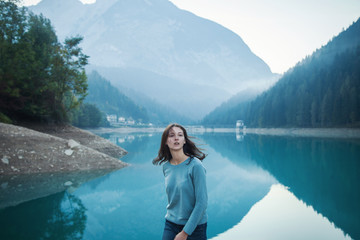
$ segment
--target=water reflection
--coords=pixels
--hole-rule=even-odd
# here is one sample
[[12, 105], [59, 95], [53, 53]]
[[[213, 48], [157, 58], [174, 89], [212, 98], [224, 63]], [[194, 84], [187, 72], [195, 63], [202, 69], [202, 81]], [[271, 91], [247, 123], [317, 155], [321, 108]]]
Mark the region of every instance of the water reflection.
[[157, 150], [160, 141], [159, 136], [154, 137], [150, 134], [137, 134], [129, 136], [124, 134], [101, 135], [104, 137], [111, 137], [112, 141], [117, 142], [125, 140], [121, 145], [129, 152], [122, 160], [131, 164], [131, 166], [111, 174], [101, 179], [90, 182], [77, 190], [75, 194], [81, 199], [85, 206], [89, 209], [87, 213], [88, 219], [84, 239], [160, 239], [159, 234], [161, 234], [164, 220], [166, 201], [163, 184], [163, 178], [161, 168], [154, 167], [151, 162]]
[[[163, 230], [166, 202], [166, 197], [164, 187], [164, 181], [161, 167], [153, 166], [151, 162], [157, 153], [160, 142], [160, 134], [134, 134], [133, 138], [117, 133], [100, 136], [108, 138], [117, 143], [123, 142], [122, 146], [130, 153], [122, 159], [132, 166], [109, 175], [100, 182], [98, 180], [92, 181], [79, 189], [75, 193], [89, 209], [87, 213], [88, 220], [84, 239], [160, 239]], [[208, 213], [210, 218], [208, 236], [214, 236], [236, 225], [250, 209], [252, 205], [264, 197], [270, 189], [271, 184], [276, 182], [273, 177], [253, 163], [241, 165], [241, 158], [236, 164], [220, 155], [208, 145], [204, 145], [209, 155], [204, 162], [208, 175], [209, 204]], [[198, 136], [197, 142], [202, 142], [202, 137]]]
[[[323, 239], [329, 232], [338, 239], [354, 238], [359, 239], [359, 195], [360, 141], [354, 141], [305, 138], [276, 137], [248, 135], [237, 138], [235, 133], [207, 133], [197, 135], [196, 141], [202, 144], [209, 156], [204, 160], [207, 173], [209, 199], [208, 212], [209, 216], [208, 229], [208, 238], [218, 239]], [[71, 196], [63, 192], [0, 210], [0, 239], [6, 239], [10, 236], [21, 240], [31, 235], [33, 240], [51, 237], [67, 239], [161, 239], [165, 213], [166, 201], [163, 176], [161, 167], [153, 166], [151, 162], [157, 153], [161, 137], [160, 133], [108, 133], [101, 135], [126, 149], [129, 153], [122, 160], [129, 162], [131, 166], [84, 183]], [[39, 220], [33, 221], [34, 217], [39, 215]]]
[[225, 240], [244, 239], [261, 240], [265, 239], [269, 240], [288, 239], [296, 240], [311, 239], [324, 239], [328, 240], [351, 239], [340, 230], [336, 228], [325, 218], [319, 214], [314, 214], [313, 208], [300, 201], [289, 191], [282, 185], [277, 184], [272, 186], [270, 192], [259, 202], [254, 205], [246, 216], [242, 219], [240, 223], [211, 240]]
[[1, 228], [0, 235], [0, 239], [82, 239], [85, 228], [86, 218], [86, 210], [80, 199], [66, 192], [62, 192], [53, 195], [24, 203], [17, 206], [0, 210], [0, 224]]
[[114, 171], [110, 169], [102, 169], [100, 170], [78, 171], [79, 172], [49, 173], [21, 174], [17, 175], [0, 175], [0, 209], [11, 206], [15, 206], [21, 203], [62, 192], [66, 190], [73, 191], [82, 184], [92, 179], [95, 179]]
[[209, 197], [208, 210], [209, 219], [208, 226], [208, 237], [212, 237], [217, 235], [236, 225], [248, 212], [254, 204], [263, 198], [268, 192], [272, 184], [277, 182], [270, 174], [254, 164], [250, 162], [245, 158], [226, 158], [215, 151], [219, 147], [213, 148], [209, 145], [203, 147], [205, 147], [209, 155], [203, 162], [207, 170], [208, 193]]
[[[246, 135], [245, 140], [238, 144], [225, 134], [222, 137], [211, 135], [206, 136], [206, 141], [212, 146], [217, 146], [221, 154], [231, 159], [236, 159], [243, 158], [255, 162], [262, 168], [266, 170], [270, 173], [282, 184], [289, 187], [289, 190], [299, 199], [308, 205], [313, 207], [315, 211], [321, 214], [354, 239], [360, 239], [360, 209], [358, 204], [360, 201], [360, 177], [359, 173], [360, 165], [360, 145], [359, 141], [351, 140], [343, 140], [312, 138], [278, 137], [251, 135]], [[220, 141], [216, 140], [221, 137]]]

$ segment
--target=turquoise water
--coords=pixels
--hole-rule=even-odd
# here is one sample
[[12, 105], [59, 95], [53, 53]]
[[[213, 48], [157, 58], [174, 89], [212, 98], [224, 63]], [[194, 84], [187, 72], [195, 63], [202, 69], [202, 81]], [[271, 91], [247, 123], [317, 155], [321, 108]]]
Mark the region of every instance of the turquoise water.
[[[209, 197], [208, 212], [208, 238], [225, 240], [248, 239], [360, 239], [360, 144], [359, 140], [346, 140], [311, 138], [277, 137], [252, 135], [240, 136], [233, 133], [194, 134], [197, 141], [209, 156], [203, 162], [207, 170], [208, 193]], [[160, 133], [137, 133], [131, 134], [107, 133], [100, 135], [125, 148], [129, 153], [122, 160], [131, 164], [131, 166], [92, 180], [83, 184], [74, 191], [62, 192], [45, 197], [21, 203], [16, 206], [0, 209], [0, 239], [147, 239], [161, 239], [166, 203], [162, 172], [161, 167], [152, 165], [151, 161], [155, 157], [159, 147]]]

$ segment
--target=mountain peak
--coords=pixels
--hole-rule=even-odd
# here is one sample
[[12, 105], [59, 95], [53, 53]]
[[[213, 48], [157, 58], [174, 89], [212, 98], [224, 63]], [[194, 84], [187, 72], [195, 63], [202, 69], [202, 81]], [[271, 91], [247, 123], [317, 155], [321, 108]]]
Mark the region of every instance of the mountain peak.
[[[67, 36], [82, 35], [84, 39], [82, 44], [84, 53], [90, 56], [89, 62], [95, 68], [105, 69], [110, 67], [120, 71], [126, 69], [138, 69], [141, 76], [134, 78], [134, 81], [146, 80], [151, 75], [143, 75], [144, 72], [155, 74], [165, 81], [159, 84], [167, 86], [166, 91], [171, 91], [171, 83], [181, 84], [180, 88], [187, 86], [184, 93], [183, 109], [192, 109], [191, 114], [199, 114], [198, 108], [203, 109], [201, 115], [239, 91], [248, 88], [264, 88], [263, 82], [268, 80], [273, 81], [273, 75], [265, 62], [254, 54], [238, 35], [218, 24], [206, 19], [201, 18], [191, 13], [177, 8], [174, 4], [167, 0], [123, 0], [119, 1], [97, 0], [95, 4], [84, 5], [78, 0], [57, 1], [53, 0], [43, 0], [44, 2], [33, 8], [35, 12], [42, 13], [52, 21], [60, 39], [64, 39]], [[202, 102], [198, 107], [194, 108], [192, 101], [194, 94], [200, 94]], [[162, 102], [168, 102], [158, 93], [150, 97]], [[120, 79], [115, 75], [107, 77], [112, 81], [119, 81], [124, 83], [125, 79]], [[142, 88], [142, 84], [135, 84], [138, 91], [147, 94], [147, 90]], [[99, 70], [100, 75], [104, 73]], [[198, 89], [197, 93], [193, 89]]]

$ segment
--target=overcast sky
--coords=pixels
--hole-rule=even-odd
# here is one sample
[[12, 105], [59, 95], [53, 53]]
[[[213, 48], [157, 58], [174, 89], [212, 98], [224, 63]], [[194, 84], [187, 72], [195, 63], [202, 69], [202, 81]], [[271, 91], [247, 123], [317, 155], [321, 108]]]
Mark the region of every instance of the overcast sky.
[[[226, 27], [239, 35], [255, 54], [264, 60], [270, 67], [273, 72], [278, 73], [283, 73], [298, 62], [321, 46], [326, 44], [332, 37], [338, 34], [349, 26], [360, 17], [360, 0], [169, 0], [180, 8], [190, 11], [197, 15], [214, 21]], [[22, 0], [27, 5], [37, 4], [41, 0]], [[84, 3], [90, 3], [95, 2], [94, 0], [80, 0]]]

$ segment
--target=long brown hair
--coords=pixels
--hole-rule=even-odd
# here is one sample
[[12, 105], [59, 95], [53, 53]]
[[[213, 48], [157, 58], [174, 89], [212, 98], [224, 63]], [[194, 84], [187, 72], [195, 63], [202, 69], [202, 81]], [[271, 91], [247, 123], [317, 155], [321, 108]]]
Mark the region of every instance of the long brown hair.
[[189, 139], [193, 137], [189, 137], [185, 128], [178, 124], [174, 123], [169, 125], [168, 125], [165, 129], [162, 135], [160, 148], [158, 152], [158, 156], [151, 162], [155, 165], [160, 165], [166, 161], [170, 161], [172, 157], [170, 150], [167, 144], [166, 145], [170, 130], [174, 127], [178, 127], [178, 128], [182, 129], [183, 133], [184, 133], [185, 143], [183, 147], [184, 154], [190, 157], [195, 157], [201, 160], [203, 160], [206, 156], [196, 145], [193, 141]]

